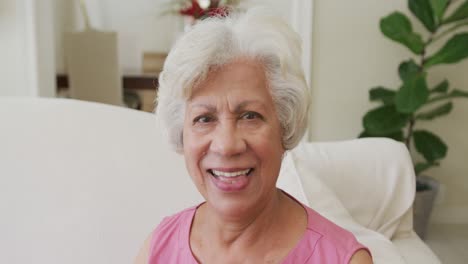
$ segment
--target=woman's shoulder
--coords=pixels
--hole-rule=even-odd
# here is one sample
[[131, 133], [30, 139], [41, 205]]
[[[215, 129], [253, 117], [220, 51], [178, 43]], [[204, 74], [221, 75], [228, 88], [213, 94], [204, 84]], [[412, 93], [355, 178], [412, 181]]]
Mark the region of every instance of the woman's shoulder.
[[158, 225], [154, 231], [154, 234], [170, 230], [176, 228], [181, 222], [186, 221], [189, 219], [187, 218], [192, 218], [194, 213], [196, 210], [196, 206], [195, 206], [188, 208], [169, 216], [164, 217], [160, 223]]
[[[354, 235], [349, 231], [339, 226], [326, 218], [311, 208], [305, 206], [308, 216], [308, 223], [307, 230], [311, 237], [314, 237], [315, 243], [315, 251], [321, 252], [323, 254], [327, 254], [341, 258], [340, 263], [345, 259], [344, 263], [348, 263], [353, 254], [360, 249], [367, 249], [366, 247], [359, 243]], [[327, 258], [327, 256], [321, 256], [320, 259]]]
[[151, 240], [149, 248], [149, 252], [150, 260], [156, 254], [160, 254], [163, 252], [169, 252], [173, 250], [178, 250], [184, 246], [183, 241], [185, 241], [182, 237], [188, 236], [188, 234], [193, 216], [196, 210], [196, 206], [194, 206], [169, 216], [165, 217], [159, 224], [153, 232], [151, 236]]
[[165, 217], [148, 236], [138, 254], [135, 260], [134, 264], [160, 263], [160, 260], [170, 260], [171, 255], [173, 256], [177, 256], [177, 254], [171, 254], [174, 250], [178, 250], [182, 244], [179, 241], [181, 227], [183, 230], [184, 223], [187, 222], [190, 226], [190, 217], [196, 209], [196, 207], [191, 207], [170, 216]]
[[322, 238], [331, 239], [337, 238], [342, 239], [343, 237], [348, 238], [354, 238], [353, 234], [347, 230], [339, 226], [316, 211], [306, 206], [305, 207], [307, 212], [308, 218], [308, 225], [307, 229], [312, 231], [318, 233]]
[[153, 232], [152, 237], [152, 245], [154, 242], [163, 240], [163, 238], [168, 238], [180, 232], [179, 229], [185, 227], [186, 225], [190, 225], [194, 214], [196, 210], [196, 206], [188, 208], [169, 216], [163, 218], [156, 228]]

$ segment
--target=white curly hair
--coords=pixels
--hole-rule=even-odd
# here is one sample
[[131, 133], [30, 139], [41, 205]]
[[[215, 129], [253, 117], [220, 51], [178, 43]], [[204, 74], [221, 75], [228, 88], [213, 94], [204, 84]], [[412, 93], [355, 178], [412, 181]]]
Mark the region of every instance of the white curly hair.
[[183, 128], [186, 102], [190, 98], [194, 87], [205, 79], [210, 71], [241, 58], [251, 59], [260, 62], [263, 66], [271, 94], [282, 130], [282, 144], [286, 150], [294, 148], [304, 135], [308, 125], [308, 114], [310, 102], [309, 90], [306, 83], [301, 65], [301, 42], [299, 36], [282, 19], [263, 8], [254, 8], [242, 13], [232, 13], [226, 17], [216, 17], [206, 19], [198, 23], [178, 40], [168, 55], [159, 78], [159, 83], [156, 113], [162, 123], [171, 144], [175, 151], [181, 153], [183, 148]]

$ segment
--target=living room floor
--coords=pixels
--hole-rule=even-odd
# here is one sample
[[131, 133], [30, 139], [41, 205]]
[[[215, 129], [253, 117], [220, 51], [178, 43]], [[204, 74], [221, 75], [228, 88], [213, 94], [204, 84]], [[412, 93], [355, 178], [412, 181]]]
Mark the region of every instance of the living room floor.
[[425, 241], [434, 252], [444, 264], [464, 264], [468, 263], [468, 224], [432, 224], [429, 228], [427, 235], [427, 239]]

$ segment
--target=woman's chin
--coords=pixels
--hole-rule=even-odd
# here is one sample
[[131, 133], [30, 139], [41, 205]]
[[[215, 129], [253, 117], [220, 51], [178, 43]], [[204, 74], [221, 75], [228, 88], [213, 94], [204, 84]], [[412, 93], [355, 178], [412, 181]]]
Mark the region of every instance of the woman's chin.
[[207, 190], [207, 202], [219, 213], [221, 213], [226, 216], [238, 217], [243, 215], [246, 213], [256, 204], [258, 192], [254, 190], [254, 183], [252, 181], [251, 176], [241, 175], [241, 176], [234, 177], [230, 183], [227, 179], [221, 179], [215, 176], [211, 176]]

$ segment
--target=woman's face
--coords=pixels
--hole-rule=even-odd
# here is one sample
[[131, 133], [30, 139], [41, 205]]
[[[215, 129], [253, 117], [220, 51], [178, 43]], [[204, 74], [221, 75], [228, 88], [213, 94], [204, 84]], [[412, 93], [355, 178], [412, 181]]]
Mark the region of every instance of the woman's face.
[[183, 131], [184, 153], [187, 168], [199, 191], [207, 201], [208, 205], [220, 213], [235, 217], [247, 213], [251, 213], [264, 206], [276, 196], [276, 183], [284, 150], [281, 139], [281, 129], [272, 98], [268, 90], [264, 71], [260, 64], [253, 61], [242, 60], [228, 64], [209, 74], [207, 79], [196, 87], [187, 104]]

